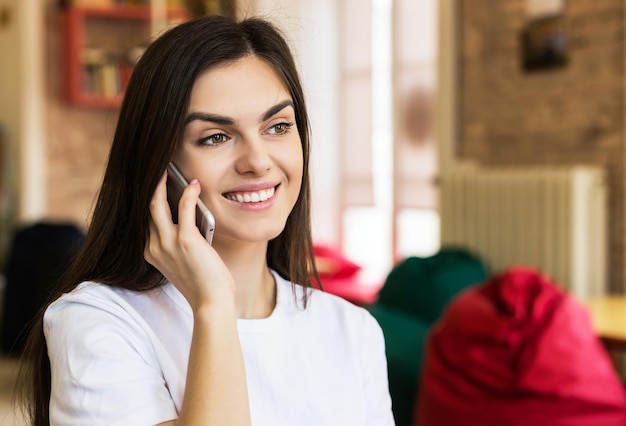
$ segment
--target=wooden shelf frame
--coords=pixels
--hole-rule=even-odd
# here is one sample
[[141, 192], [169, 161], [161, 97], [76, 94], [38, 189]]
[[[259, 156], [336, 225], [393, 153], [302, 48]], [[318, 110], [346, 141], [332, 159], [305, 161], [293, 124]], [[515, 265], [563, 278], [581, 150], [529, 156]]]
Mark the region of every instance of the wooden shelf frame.
[[[72, 104], [79, 106], [91, 108], [119, 108], [121, 104], [131, 70], [121, 77], [119, 93], [113, 96], [86, 92], [85, 88], [83, 55], [86, 48], [87, 33], [88, 29], [86, 23], [90, 19], [109, 19], [113, 22], [134, 21], [138, 24], [150, 25], [153, 16], [150, 5], [115, 4], [110, 6], [75, 6], [69, 7], [63, 11], [62, 22], [64, 77], [64, 90], [66, 99]], [[166, 20], [183, 21], [190, 19], [188, 12], [182, 9], [166, 8]]]

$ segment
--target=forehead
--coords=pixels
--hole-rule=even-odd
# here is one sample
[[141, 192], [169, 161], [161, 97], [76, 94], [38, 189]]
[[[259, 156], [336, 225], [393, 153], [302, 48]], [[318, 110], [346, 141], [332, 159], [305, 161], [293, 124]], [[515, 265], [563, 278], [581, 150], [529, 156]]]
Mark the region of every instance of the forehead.
[[193, 86], [189, 104], [189, 112], [206, 112], [230, 115], [244, 114], [255, 110], [264, 111], [269, 107], [286, 100], [292, 100], [290, 93], [284, 81], [271, 65], [265, 61], [253, 55], [249, 55], [237, 60], [209, 69], [199, 75]]

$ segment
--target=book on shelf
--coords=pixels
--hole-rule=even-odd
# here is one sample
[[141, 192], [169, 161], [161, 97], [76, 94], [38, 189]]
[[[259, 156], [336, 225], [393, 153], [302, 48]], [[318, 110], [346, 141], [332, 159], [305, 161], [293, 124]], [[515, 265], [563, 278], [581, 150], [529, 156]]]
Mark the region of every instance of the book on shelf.
[[102, 65], [102, 94], [104, 97], [111, 98], [116, 96], [120, 91], [121, 87], [121, 83], [117, 64], [113, 62], [108, 62]]
[[132, 70], [132, 66], [126, 57], [126, 54], [117, 52], [108, 52], [102, 49], [96, 48], [86, 48], [83, 52], [82, 65], [83, 63], [83, 91], [89, 95], [106, 98], [113, 98], [124, 91], [130, 77]]

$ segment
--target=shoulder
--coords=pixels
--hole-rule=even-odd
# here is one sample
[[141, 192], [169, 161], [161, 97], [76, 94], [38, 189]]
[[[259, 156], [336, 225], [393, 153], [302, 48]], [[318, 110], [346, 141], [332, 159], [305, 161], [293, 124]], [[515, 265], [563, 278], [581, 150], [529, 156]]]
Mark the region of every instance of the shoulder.
[[102, 310], [114, 312], [117, 311], [123, 311], [123, 302], [110, 287], [94, 282], [83, 282], [70, 292], [62, 295], [54, 301], [47, 307], [44, 318], [46, 320], [60, 316], [72, 315], [75, 311], [79, 311], [86, 306], [95, 310]]
[[[67, 362], [79, 365], [98, 359], [100, 363], [106, 360], [116, 363], [123, 359], [134, 359], [153, 366], [157, 365], [158, 352], [155, 345], [160, 339], [150, 322], [136, 306], [135, 297], [153, 307], [152, 299], [161, 291], [157, 289], [144, 292], [136, 292], [86, 281], [69, 293], [64, 294], [50, 305], [44, 313], [43, 330], [51, 361], [57, 365], [63, 365]], [[158, 316], [161, 311], [157, 307], [153, 315]]]
[[44, 316], [44, 332], [50, 360], [51, 380], [50, 419], [53, 424], [89, 424], [98, 419], [99, 424], [156, 424], [176, 417], [176, 409], [163, 379], [172, 377], [172, 369], [166, 370], [164, 366], [172, 364], [157, 344], [159, 338], [135, 306], [134, 298], [144, 301], [151, 301], [161, 291], [135, 292], [86, 281], [48, 306]]
[[63, 295], [49, 305], [44, 314], [44, 332], [48, 341], [58, 339], [75, 341], [89, 335], [89, 340], [99, 335], [124, 336], [130, 340], [140, 337], [148, 337], [149, 327], [140, 312], [136, 308], [134, 299], [149, 300], [154, 297], [156, 291], [137, 292], [105, 285], [94, 282], [83, 282], [72, 291]]
[[46, 310], [44, 318], [48, 319], [60, 316], [71, 316], [75, 313], [87, 309], [92, 312], [103, 311], [113, 315], [122, 316], [127, 316], [130, 312], [128, 299], [132, 292], [128, 290], [113, 287], [94, 282], [83, 282], [70, 292], [64, 294], [50, 304]]

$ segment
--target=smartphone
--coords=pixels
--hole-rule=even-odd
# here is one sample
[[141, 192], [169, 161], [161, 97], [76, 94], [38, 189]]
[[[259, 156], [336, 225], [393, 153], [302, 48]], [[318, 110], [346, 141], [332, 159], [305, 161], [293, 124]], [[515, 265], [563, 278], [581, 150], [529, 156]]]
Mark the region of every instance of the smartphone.
[[[169, 203], [174, 223], [178, 223], [178, 206], [180, 198], [184, 189], [188, 184], [188, 182], [174, 163], [170, 162], [168, 165], [167, 192], [168, 203]], [[215, 227], [215, 220], [213, 214], [199, 198], [196, 207], [196, 223], [201, 233], [211, 245]]]

